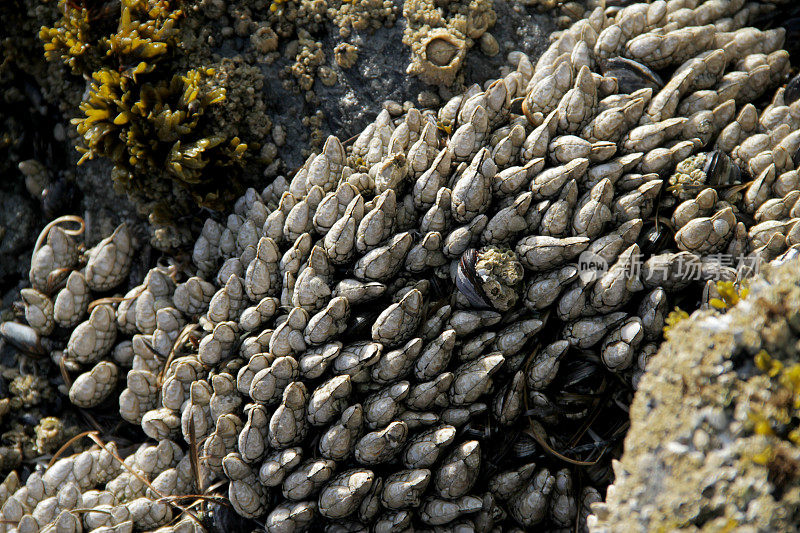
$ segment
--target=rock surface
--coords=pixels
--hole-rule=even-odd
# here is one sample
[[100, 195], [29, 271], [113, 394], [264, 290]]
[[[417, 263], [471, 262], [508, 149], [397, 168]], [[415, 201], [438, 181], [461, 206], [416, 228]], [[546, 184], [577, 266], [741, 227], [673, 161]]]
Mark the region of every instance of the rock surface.
[[797, 418], [791, 418], [798, 401], [796, 382], [800, 313], [800, 262], [796, 259], [767, 271], [752, 284], [748, 297], [724, 315], [712, 310], [699, 311], [676, 326], [658, 354], [652, 358], [631, 408], [631, 425], [622, 459], [614, 464], [616, 482], [608, 488], [607, 502], [593, 506], [595, 514], [588, 522], [594, 533], [625, 531], [796, 531], [800, 518], [800, 448], [796, 436]]

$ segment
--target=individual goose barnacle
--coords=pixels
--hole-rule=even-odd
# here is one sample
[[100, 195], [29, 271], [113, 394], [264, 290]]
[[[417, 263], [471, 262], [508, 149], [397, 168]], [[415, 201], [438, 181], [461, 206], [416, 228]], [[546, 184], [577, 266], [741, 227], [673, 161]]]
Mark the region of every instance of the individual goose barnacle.
[[105, 361], [101, 361], [88, 372], [80, 375], [72, 384], [69, 391], [69, 397], [71, 402], [76, 405], [83, 408], [90, 408], [95, 407], [104, 401], [113, 391], [116, 386], [119, 372], [117, 366], [110, 362]]
[[246, 417], [246, 421], [238, 437], [238, 450], [243, 461], [251, 464], [260, 460], [264, 456], [268, 449], [267, 440], [267, 428], [269, 421], [269, 414], [267, 410], [263, 405], [255, 404], [248, 404], [244, 409]]
[[[277, 402], [282, 395], [285, 388], [299, 377], [299, 366], [296, 360], [290, 356], [283, 356], [275, 358], [267, 367], [260, 370], [251, 369], [257, 372], [252, 376], [247, 394], [257, 402], [267, 405]], [[241, 373], [237, 378], [237, 387], [245, 384], [247, 377]]]
[[364, 422], [368, 429], [377, 429], [385, 426], [394, 419], [395, 415], [401, 410], [401, 401], [405, 400], [409, 394], [410, 385], [408, 381], [402, 381], [386, 387], [368, 396], [364, 399], [363, 406]]
[[298, 466], [302, 459], [302, 448], [297, 447], [276, 451], [267, 456], [260, 468], [258, 474], [259, 481], [266, 487], [276, 487], [282, 484], [286, 476]]
[[576, 180], [570, 180], [561, 190], [557, 199], [550, 201], [544, 201], [533, 208], [537, 210], [539, 206], [546, 208], [538, 225], [538, 233], [558, 238], [569, 236], [570, 230], [570, 225], [578, 200], [579, 188]]
[[112, 348], [117, 335], [116, 322], [114, 318], [114, 312], [109, 304], [100, 304], [93, 309], [88, 320], [78, 325], [73, 331], [67, 344], [66, 354], [68, 358], [82, 364], [92, 363], [100, 359], [108, 353]]
[[286, 448], [301, 442], [304, 438], [308, 429], [306, 422], [306, 408], [308, 397], [307, 389], [302, 382], [294, 382], [289, 384], [283, 392], [283, 397], [280, 405], [273, 413], [269, 423], [268, 441], [271, 446], [276, 449]]
[[250, 518], [262, 516], [267, 508], [267, 493], [263, 485], [259, 483], [253, 470], [242, 459], [238, 454], [230, 453], [223, 460], [223, 468], [226, 476], [231, 480], [228, 489], [228, 499], [238, 514]]
[[377, 465], [385, 462], [399, 453], [407, 441], [409, 429], [406, 423], [401, 421], [393, 421], [384, 428], [380, 430], [371, 432], [366, 434], [356, 443], [354, 455], [355, 459], [360, 463], [366, 465]]
[[493, 404], [493, 412], [495, 417], [501, 425], [508, 426], [513, 424], [523, 412], [524, 397], [526, 384], [525, 375], [522, 371], [518, 371], [514, 375], [511, 381], [500, 393], [496, 395]]
[[447, 397], [447, 393], [452, 383], [454, 377], [452, 373], [448, 372], [443, 372], [430, 381], [416, 384], [408, 391], [408, 395], [405, 399], [405, 404], [412, 409], [423, 410], [434, 408], [437, 406], [442, 407], [449, 405], [449, 401]]
[[629, 367], [633, 362], [634, 355], [644, 336], [644, 331], [641, 319], [633, 316], [612, 330], [604, 340], [600, 347], [601, 357], [605, 365], [613, 371], [620, 371]]
[[281, 533], [287, 531], [302, 531], [310, 527], [317, 514], [317, 505], [316, 501], [306, 501], [296, 502], [289, 501], [278, 504], [274, 507], [265, 520], [265, 528], [268, 533]]
[[285, 478], [282, 484], [282, 493], [284, 497], [290, 500], [297, 501], [305, 500], [316, 493], [330, 478], [333, 475], [336, 465], [334, 461], [326, 459], [311, 459], [300, 465]]
[[313, 425], [321, 426], [330, 422], [340, 414], [346, 407], [352, 391], [351, 377], [348, 375], [338, 375], [318, 386], [313, 392], [308, 403], [306, 417], [309, 423]]
[[53, 318], [58, 325], [65, 328], [69, 328], [75, 326], [83, 316], [87, 310], [89, 302], [90, 296], [89, 288], [83, 275], [78, 271], [72, 271], [67, 278], [65, 287], [58, 292], [54, 301]]
[[[48, 292], [58, 277], [67, 273], [78, 262], [78, 247], [68, 232], [57, 226], [52, 226], [47, 233], [45, 244], [36, 250], [31, 259], [31, 267], [29, 273], [29, 279], [32, 287], [37, 290]], [[41, 241], [43, 236], [39, 236]]]
[[360, 404], [355, 404], [344, 410], [338, 422], [334, 424], [322, 435], [319, 445], [319, 449], [322, 456], [334, 460], [344, 460], [352, 454], [356, 442], [361, 432], [363, 425], [363, 410]]
[[47, 336], [51, 334], [55, 327], [56, 323], [54, 319], [54, 306], [52, 300], [44, 294], [34, 289], [27, 288], [21, 290], [20, 294], [25, 306], [25, 318], [29, 325], [38, 333], [43, 336]]
[[499, 370], [506, 360], [500, 352], [492, 352], [474, 361], [468, 362], [460, 366], [455, 370], [453, 383], [449, 391], [450, 402], [455, 406], [461, 406], [473, 403], [481, 396], [488, 391], [492, 383], [491, 376]]
[[104, 239], [89, 251], [84, 275], [89, 288], [95, 291], [102, 292], [117, 286], [126, 278], [130, 270], [134, 251], [133, 245], [127, 226], [123, 223], [108, 237]]
[[372, 471], [364, 469], [352, 469], [341, 473], [334, 477], [321, 491], [318, 500], [320, 513], [324, 516], [331, 519], [342, 519], [355, 512], [362, 501], [370, 490], [375, 480], [375, 476]]
[[467, 495], [453, 500], [447, 500], [431, 497], [425, 500], [419, 512], [419, 516], [423, 523], [434, 526], [446, 524], [455, 520], [463, 514], [475, 513], [482, 508], [482, 500], [474, 496]]
[[526, 527], [530, 527], [544, 520], [547, 515], [549, 499], [554, 489], [555, 479], [546, 468], [542, 468], [523, 489], [512, 496], [509, 500], [509, 510], [513, 518], [520, 524]]
[[431, 471], [427, 469], [416, 469], [414, 470], [401, 470], [387, 477], [380, 497], [382, 503], [386, 508], [391, 509], [415, 508], [419, 506], [421, 502], [421, 496], [425, 491], [431, 479]]

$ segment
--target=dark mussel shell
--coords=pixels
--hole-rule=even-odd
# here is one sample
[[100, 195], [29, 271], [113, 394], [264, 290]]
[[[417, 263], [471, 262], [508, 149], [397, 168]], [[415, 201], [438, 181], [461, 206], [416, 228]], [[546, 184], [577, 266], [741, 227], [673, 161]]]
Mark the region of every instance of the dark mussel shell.
[[484, 292], [478, 279], [475, 269], [478, 258], [477, 250], [473, 249], [468, 249], [462, 256], [459, 262], [456, 275], [456, 286], [460, 292], [464, 295], [472, 306], [476, 308], [491, 308], [492, 306], [488, 298]]
[[612, 77], [616, 79], [618, 84], [618, 92], [629, 94], [644, 88], [651, 88], [655, 91], [659, 90], [664, 87], [664, 83], [660, 76], [644, 65], [632, 60], [621, 57], [614, 57], [603, 62], [602, 66], [603, 74], [608, 77]]
[[798, 74], [789, 81], [785, 89], [784, 96], [784, 101], [786, 105], [790, 105], [799, 99], [800, 99], [800, 74]]
[[714, 187], [726, 186], [747, 181], [747, 175], [739, 166], [735, 164], [728, 154], [718, 150], [710, 152], [708, 161], [703, 170], [707, 177], [707, 185]]
[[671, 243], [674, 235], [674, 231], [668, 224], [661, 222], [649, 221], [645, 223], [645, 228], [641, 233], [637, 243], [644, 254], [656, 254], [668, 247]]

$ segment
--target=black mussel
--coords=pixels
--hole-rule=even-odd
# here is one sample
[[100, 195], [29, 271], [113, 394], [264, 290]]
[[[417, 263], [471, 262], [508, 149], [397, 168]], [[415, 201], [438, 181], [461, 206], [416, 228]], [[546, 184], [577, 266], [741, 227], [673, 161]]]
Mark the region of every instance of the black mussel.
[[520, 115], [524, 114], [522, 106], [525, 97], [518, 97], [511, 100], [510, 105], [510, 109], [509, 111], [513, 114]]
[[784, 94], [784, 101], [786, 105], [790, 105], [799, 99], [800, 99], [800, 74], [795, 76], [787, 83]]
[[474, 249], [468, 249], [462, 256], [459, 262], [455, 280], [457, 288], [467, 299], [472, 306], [476, 308], [491, 308], [491, 304], [484, 292], [481, 284], [477, 277], [475, 266], [478, 260], [478, 252]]
[[616, 79], [618, 84], [618, 92], [629, 94], [644, 88], [651, 88], [655, 91], [659, 90], [664, 87], [664, 83], [660, 76], [644, 65], [632, 60], [621, 57], [614, 57], [603, 62], [601, 66], [603, 73], [606, 77], [612, 77]]
[[798, 147], [798, 148], [794, 153], [792, 156], [792, 159], [794, 166], [795, 169], [800, 168], [800, 147]]
[[477, 308], [493, 308], [504, 312], [514, 307], [518, 298], [518, 288], [524, 273], [523, 268], [513, 251], [490, 246], [477, 251], [473, 249], [467, 250], [460, 259], [456, 273], [455, 280], [457, 288], [467, 299], [471, 305]]
[[13, 322], [4, 322], [0, 324], [0, 336], [20, 350], [30, 355], [39, 356], [47, 355], [48, 351], [43, 340], [35, 330], [29, 326]]
[[674, 235], [674, 231], [670, 225], [661, 220], [657, 221], [647, 221], [643, 230], [640, 234], [637, 244], [638, 244], [642, 253], [646, 255], [657, 254], [669, 246]]
[[352, 317], [345, 333], [348, 336], [358, 336], [364, 334], [369, 334], [370, 329], [377, 318], [379, 313], [372, 311], [367, 311], [362, 313], [356, 314]]
[[42, 206], [45, 214], [49, 219], [73, 212], [78, 206], [78, 190], [75, 184], [71, 180], [64, 178], [57, 178], [47, 187], [42, 192]]
[[747, 174], [736, 164], [733, 161], [729, 155], [719, 150], [714, 150], [708, 154], [708, 158], [703, 170], [706, 176], [707, 184], [712, 187], [721, 187], [743, 182], [748, 180]]
[[533, 437], [526, 433], [520, 433], [513, 445], [512, 451], [514, 456], [521, 459], [524, 459], [539, 454], [539, 449], [538, 445]]

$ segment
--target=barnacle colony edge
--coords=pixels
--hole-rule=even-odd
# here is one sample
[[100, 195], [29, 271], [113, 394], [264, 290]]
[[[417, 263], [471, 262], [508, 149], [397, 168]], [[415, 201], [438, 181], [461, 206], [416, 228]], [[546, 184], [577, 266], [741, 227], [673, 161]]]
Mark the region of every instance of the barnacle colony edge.
[[[534, 526], [584, 529], [590, 503], [599, 501], [626, 426], [626, 406], [649, 357], [656, 353], [669, 308], [717, 298], [715, 280], [735, 281], [740, 273], [719, 261], [719, 254], [746, 258], [755, 266], [795, 251], [800, 241], [795, 153], [800, 145], [798, 101], [787, 100], [783, 87], [790, 67], [782, 29], [762, 31], [747, 25], [772, 5], [768, 2], [670, 0], [605, 11], [599, 9], [557, 36], [534, 68], [525, 54], [514, 52], [498, 80], [456, 96], [437, 111], [412, 109], [394, 120], [384, 111], [347, 148], [334, 137], [289, 180], [279, 178], [259, 192], [250, 188], [224, 222], [208, 219], [194, 247], [191, 267], [159, 266], [150, 270], [143, 283], [121, 295], [134, 249], [124, 226], [81, 257], [75, 237], [56, 225], [48, 230], [32, 261], [31, 290], [25, 292], [26, 316], [38, 342], [55, 343], [50, 355], [77, 374], [69, 397], [89, 410], [125, 383], [119, 399], [120, 417], [141, 427], [150, 440], [120, 463], [114, 442], [63, 458], [24, 481], [13, 474], [2, 484], [2, 518], [21, 530], [198, 530], [200, 517], [224, 512], [196, 495], [214, 486], [240, 516], [262, 522], [269, 532], [313, 528], [389, 531], [464, 526], [480, 531]], [[717, 149], [751, 177], [733, 192], [699, 180], [667, 192], [665, 181], [685, 159]], [[620, 93], [618, 80], [594, 71], [599, 62], [621, 56], [657, 73], [665, 83]], [[501, 289], [519, 286], [516, 302], [474, 289], [498, 274], [479, 268], [483, 256], [500, 258]], [[603, 276], [584, 282], [573, 263], [586, 250], [610, 264]], [[759, 110], [758, 99], [776, 86], [771, 102]], [[492, 438], [501, 432], [509, 436], [499, 449]], [[695, 280], [683, 275], [688, 265], [697, 273]], [[436, 125], [452, 124], [450, 135]]]

